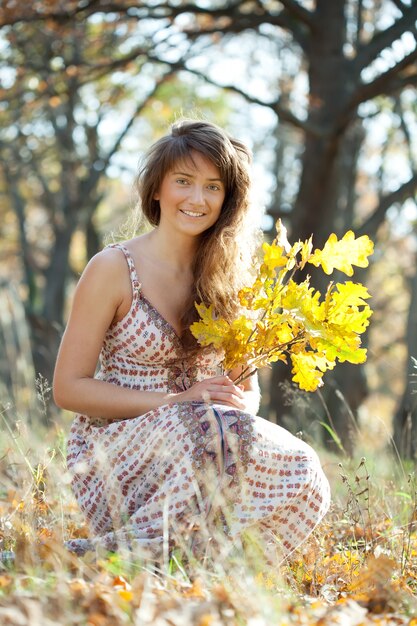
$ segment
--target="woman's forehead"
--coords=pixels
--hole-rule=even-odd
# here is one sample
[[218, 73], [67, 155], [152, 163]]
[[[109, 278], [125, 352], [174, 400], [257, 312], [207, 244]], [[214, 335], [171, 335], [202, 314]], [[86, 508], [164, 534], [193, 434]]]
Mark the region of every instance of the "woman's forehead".
[[193, 151], [185, 157], [175, 160], [168, 169], [170, 172], [179, 171], [185, 172], [186, 171], [194, 171], [203, 170], [216, 171], [220, 178], [222, 178], [223, 174], [218, 166], [210, 159], [205, 155], [196, 151]]

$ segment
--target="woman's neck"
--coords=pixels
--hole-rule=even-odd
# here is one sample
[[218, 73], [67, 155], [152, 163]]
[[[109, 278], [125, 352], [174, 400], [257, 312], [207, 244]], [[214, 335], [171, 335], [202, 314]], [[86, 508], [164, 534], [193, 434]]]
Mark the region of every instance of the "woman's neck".
[[153, 253], [161, 262], [166, 263], [172, 268], [180, 271], [187, 270], [191, 267], [198, 246], [198, 242], [195, 238], [181, 237], [176, 234], [175, 238], [156, 227], [154, 230], [145, 235], [148, 241], [149, 246]]

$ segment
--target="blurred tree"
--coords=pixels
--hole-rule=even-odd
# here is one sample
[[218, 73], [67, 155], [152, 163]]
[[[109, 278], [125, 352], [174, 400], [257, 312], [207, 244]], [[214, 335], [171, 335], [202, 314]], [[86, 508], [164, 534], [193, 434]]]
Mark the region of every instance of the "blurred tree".
[[417, 272], [414, 268], [414, 273], [409, 280], [411, 284], [410, 288], [411, 298], [408, 315], [406, 331], [406, 343], [409, 348], [407, 357], [406, 372], [404, 390], [394, 420], [394, 441], [397, 448], [406, 456], [410, 458], [417, 458], [417, 391], [416, 386], [417, 364], [417, 359], [411, 352], [417, 353]]
[[[278, 124], [275, 134], [276, 157], [270, 160], [286, 174], [275, 190], [269, 212], [274, 218], [283, 217], [290, 228], [291, 237], [304, 239], [314, 232], [315, 244], [320, 246], [331, 230], [340, 233], [353, 226], [358, 234], [366, 233], [375, 239], [392, 206], [401, 206], [407, 198], [414, 197], [417, 186], [417, 174], [409, 162], [401, 162], [400, 176], [387, 165], [395, 152], [390, 136], [399, 119], [398, 102], [403, 109], [408, 126], [400, 124], [397, 129], [403, 147], [410, 138], [415, 143], [416, 116], [408, 94], [417, 82], [417, 58], [416, 35], [417, 4], [402, 0], [321, 0], [315, 2], [290, 0], [235, 0], [198, 3], [178, 2], [127, 2], [123, 0], [53, 0], [23, 6], [11, 1], [3, 3], [0, 19], [7, 26], [21, 21], [53, 19], [56, 24], [72, 23], [75, 18], [85, 20], [95, 15], [106, 16], [133, 29], [131, 44], [123, 54], [133, 59], [142, 55], [143, 40], [134, 38], [144, 20], [148, 20], [149, 58], [177, 70], [181, 68], [245, 97], [249, 102], [269, 108], [277, 116]], [[339, 367], [327, 388], [336, 390], [325, 399], [333, 421], [343, 440], [349, 440], [345, 407], [354, 415], [367, 392], [366, 380], [360, 367]], [[364, 162], [372, 132], [372, 121], [376, 118], [382, 119], [387, 147], [380, 151], [381, 166], [368, 176], [375, 188], [373, 200], [364, 202], [359, 194], [360, 166], [369, 169], [372, 164]], [[277, 367], [271, 381], [271, 397], [277, 421], [281, 419], [285, 397], [280, 384], [284, 375]], [[298, 147], [287, 150], [284, 128], [291, 129], [290, 144]], [[112, 58], [102, 62], [97, 58], [97, 65], [114, 68]], [[85, 69], [92, 70], [92, 62], [85, 64]]]

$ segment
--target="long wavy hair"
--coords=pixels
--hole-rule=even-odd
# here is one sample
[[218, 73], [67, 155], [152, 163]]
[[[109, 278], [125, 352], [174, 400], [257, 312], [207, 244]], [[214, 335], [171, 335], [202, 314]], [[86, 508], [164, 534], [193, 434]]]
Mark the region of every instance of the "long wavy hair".
[[197, 152], [212, 162], [219, 170], [225, 189], [225, 196], [220, 216], [214, 225], [201, 234], [199, 244], [192, 268], [194, 278], [192, 291], [184, 307], [181, 323], [183, 329], [182, 340], [185, 347], [190, 348], [196, 344], [189, 330], [190, 324], [198, 318], [194, 302], [201, 302], [207, 305], [212, 304], [216, 315], [230, 321], [236, 317], [239, 311], [238, 292], [249, 276], [256, 245], [259, 241], [259, 231], [253, 225], [250, 229], [248, 220], [250, 185], [249, 168], [252, 154], [243, 143], [229, 136], [223, 129], [207, 121], [182, 120], [173, 124], [170, 133], [153, 144], [145, 156], [137, 178], [137, 187], [143, 214], [151, 225], [157, 227], [160, 220], [160, 206], [154, 195], [159, 192], [164, 176], [173, 170], [177, 164], [192, 160], [192, 153]]

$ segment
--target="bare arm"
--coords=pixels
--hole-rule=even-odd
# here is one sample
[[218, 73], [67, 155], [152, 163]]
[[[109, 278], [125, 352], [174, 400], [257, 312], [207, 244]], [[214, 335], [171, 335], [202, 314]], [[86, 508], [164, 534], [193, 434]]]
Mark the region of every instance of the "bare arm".
[[215, 377], [198, 383], [186, 391], [178, 393], [140, 391], [123, 387], [93, 378], [105, 334], [127, 297], [131, 302], [131, 284], [124, 257], [120, 251], [109, 249], [98, 254], [90, 261], [79, 282], [74, 297], [73, 306], [61, 344], [56, 365], [53, 384], [54, 398], [57, 405], [69, 410], [104, 419], [132, 418], [165, 404], [190, 400], [205, 400], [208, 396], [212, 402], [220, 402], [241, 408], [243, 392], [224, 376]]
[[80, 280], [75, 293], [71, 312], [61, 344], [55, 368], [53, 388], [55, 401], [58, 406], [95, 417], [112, 418], [133, 417], [166, 402], [165, 394], [140, 392], [95, 379], [94, 374], [106, 331], [110, 326], [125, 298], [131, 298], [131, 288], [125, 260], [121, 252], [116, 250], [105, 250], [94, 257], [87, 266]]

